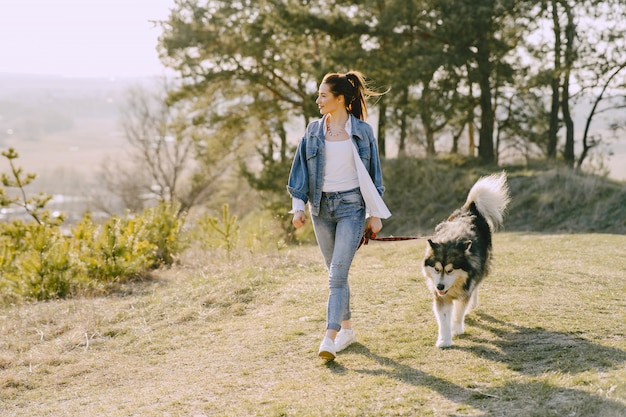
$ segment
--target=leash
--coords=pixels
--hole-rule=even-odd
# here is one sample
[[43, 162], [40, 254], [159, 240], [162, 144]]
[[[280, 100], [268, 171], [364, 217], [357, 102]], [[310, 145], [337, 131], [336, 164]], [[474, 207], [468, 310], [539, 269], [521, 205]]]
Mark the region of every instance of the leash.
[[399, 236], [379, 237], [369, 229], [365, 231], [357, 248], [357, 250], [363, 245], [368, 245], [369, 240], [382, 241], [401, 241], [421, 239], [428, 238], [425, 236]]

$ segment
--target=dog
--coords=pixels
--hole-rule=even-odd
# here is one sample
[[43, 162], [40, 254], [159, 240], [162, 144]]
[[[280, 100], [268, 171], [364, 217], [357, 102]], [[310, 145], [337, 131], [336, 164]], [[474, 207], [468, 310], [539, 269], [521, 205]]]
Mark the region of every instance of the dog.
[[428, 241], [424, 258], [422, 271], [429, 289], [434, 294], [433, 309], [438, 325], [437, 347], [443, 348], [452, 346], [452, 335], [463, 335], [465, 315], [478, 306], [478, 287], [482, 280], [488, 275], [492, 256], [492, 235], [502, 224], [504, 212], [510, 200], [506, 172], [480, 178], [473, 186], [463, 206], [452, 213], [447, 219], [436, 226], [434, 234]]

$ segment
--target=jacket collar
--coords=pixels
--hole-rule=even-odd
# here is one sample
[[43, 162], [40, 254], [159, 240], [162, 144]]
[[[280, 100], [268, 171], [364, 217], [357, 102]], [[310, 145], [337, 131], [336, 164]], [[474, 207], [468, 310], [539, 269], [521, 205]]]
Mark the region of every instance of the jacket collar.
[[[356, 118], [353, 114], [349, 113], [349, 119], [351, 130], [351, 137], [355, 137], [358, 139], [363, 139], [362, 125], [362, 121]], [[318, 125], [316, 130], [316, 134], [321, 138], [324, 138], [326, 126], [325, 125], [326, 115], [318, 120]]]
[[356, 118], [353, 114], [349, 114], [352, 132], [351, 133], [353, 137], [357, 137], [358, 139], [362, 139], [364, 135], [362, 134], [363, 123], [361, 120]]

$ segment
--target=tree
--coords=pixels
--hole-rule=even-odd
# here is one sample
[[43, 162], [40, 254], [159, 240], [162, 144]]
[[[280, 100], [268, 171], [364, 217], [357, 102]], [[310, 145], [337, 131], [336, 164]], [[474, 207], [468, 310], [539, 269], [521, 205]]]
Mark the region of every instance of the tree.
[[[383, 156], [389, 140], [397, 139], [400, 154], [405, 153], [411, 139], [421, 144], [428, 155], [435, 155], [441, 139], [452, 138], [451, 152], [458, 152], [461, 138], [467, 129], [470, 154], [474, 154], [474, 127], [478, 127], [478, 158], [485, 164], [497, 163], [503, 147], [516, 145], [529, 156], [541, 150], [551, 157], [560, 150], [558, 136], [565, 125], [564, 159], [571, 161], [574, 148], [574, 107], [580, 86], [597, 94], [606, 77], [596, 77], [595, 88], [580, 77], [589, 73], [609, 75], [619, 62], [613, 57], [611, 63], [597, 65], [582, 54], [584, 43], [581, 22], [610, 14], [624, 15], [618, 8], [620, 0], [587, 0], [580, 2], [561, 0], [352, 0], [217, 0], [205, 1], [179, 0], [169, 19], [161, 24], [164, 30], [159, 49], [164, 63], [180, 74], [180, 89], [170, 97], [173, 101], [198, 100], [219, 105], [221, 114], [259, 128], [252, 139], [258, 151], [254, 158], [265, 162], [270, 151], [276, 164], [282, 164], [277, 155], [288, 155], [287, 141], [280, 139], [287, 121], [299, 120], [305, 125], [318, 114], [314, 99], [318, 84], [326, 71], [358, 69], [391, 91], [378, 102], [379, 118], [378, 131], [379, 147]], [[537, 34], [548, 24], [554, 37], [537, 41]], [[548, 112], [538, 106], [547, 91], [551, 100]], [[604, 40], [607, 47], [622, 42], [616, 37]], [[612, 81], [612, 88], [620, 83], [621, 74]], [[255, 102], [273, 110], [265, 113]]]
[[[239, 144], [236, 137], [222, 134], [226, 129], [217, 134], [208, 126], [231, 125], [231, 130], [241, 130], [239, 121], [217, 115], [214, 110], [201, 101], [189, 101], [183, 104], [169, 102], [166, 95], [172, 88], [164, 84], [160, 90], [150, 90], [145, 87], [137, 87], [129, 90], [121, 122], [124, 134], [130, 146], [126, 161], [108, 161], [103, 166], [102, 175], [108, 190], [122, 200], [124, 208], [137, 212], [154, 201], [172, 202], [178, 209], [178, 215], [207, 200], [217, 188], [217, 180], [226, 173]], [[213, 123], [204, 123], [209, 118]], [[100, 208], [107, 208], [102, 203]]]
[[[503, 86], [512, 83], [514, 61], [505, 59], [514, 53], [527, 26], [526, 18], [531, 2], [517, 0], [487, 0], [479, 2], [468, 0], [457, 1], [449, 0], [434, 1], [441, 22], [435, 33], [436, 39], [440, 39], [451, 57], [451, 67], [456, 68], [459, 75], [466, 69], [466, 91], [473, 91], [473, 85], [477, 85], [479, 89], [478, 101], [480, 113], [478, 156], [483, 163], [488, 164], [497, 162], [495, 157], [494, 138], [496, 93]], [[469, 107], [465, 110], [470, 117], [462, 118], [465, 122], [472, 119], [472, 99], [465, 102]]]
[[554, 39], [554, 45], [553, 50], [554, 58], [553, 69], [551, 72], [550, 89], [551, 87], [551, 104], [549, 126], [547, 156], [550, 159], [554, 159], [556, 155], [558, 140], [557, 136], [559, 128], [559, 113], [561, 106], [561, 89], [563, 76], [562, 73], [562, 26], [560, 20], [558, 5], [559, 0], [550, 0], [550, 4], [553, 27]]
[[[319, 114], [315, 101], [315, 94], [329, 55], [327, 36], [315, 27], [325, 24], [341, 27], [341, 22], [328, 22], [318, 17], [308, 20], [315, 13], [304, 2], [271, 0], [265, 1], [227, 1], [213, 0], [202, 5], [191, 1], [178, 1], [168, 20], [162, 23], [163, 34], [160, 40], [161, 55], [164, 63], [180, 74], [180, 89], [170, 96], [172, 102], [192, 102], [209, 104], [214, 116], [197, 121], [215, 133], [212, 137], [238, 137], [239, 142], [259, 152], [252, 160], [260, 159], [267, 170], [274, 163], [284, 168], [284, 159], [290, 156], [286, 138], [286, 121], [301, 118], [306, 126], [312, 116]], [[243, 172], [254, 186], [262, 187], [259, 182], [252, 181], [253, 176], [247, 168]], [[267, 157], [274, 158], [276, 154], [280, 155], [281, 160], [270, 162]], [[202, 158], [210, 158], [212, 153], [202, 153]], [[279, 191], [286, 196], [284, 182]], [[243, 168], [251, 161], [244, 161]], [[288, 176], [288, 168], [282, 179]]]
[[[571, 20], [578, 19], [578, 24], [572, 24], [570, 38], [577, 40], [571, 60], [572, 71], [571, 75], [573, 82], [579, 86], [579, 91], [571, 94], [569, 99], [575, 103], [585, 100], [592, 105], [587, 115], [582, 140], [582, 150], [576, 162], [576, 169], [581, 168], [590, 151], [607, 139], [599, 130], [592, 135], [591, 126], [592, 120], [601, 114], [609, 114], [613, 112], [615, 118], [622, 118], [614, 110], [623, 109], [626, 96], [626, 39], [626, 11], [622, 0], [595, 1], [577, 2], [570, 5]], [[565, 158], [570, 166], [574, 165], [575, 156], [573, 151], [574, 127], [572, 122], [572, 133], [567, 135], [565, 149]]]
[[[626, 61], [612, 70], [614, 71], [606, 75], [606, 80], [601, 87], [600, 91], [593, 102], [591, 109], [586, 120], [584, 132], [582, 140], [583, 149], [578, 159], [576, 167], [580, 169], [588, 154], [591, 149], [599, 144], [599, 140], [595, 140], [590, 137], [590, 127], [593, 119], [600, 111], [598, 107], [604, 98], [605, 94], [612, 82], [626, 67]], [[617, 106], [603, 109], [603, 111], [620, 108], [626, 108], [626, 103], [623, 102]], [[622, 88], [626, 88], [626, 84], [622, 84]]]
[[[622, 71], [623, 65], [626, 61], [624, 38], [626, 34], [625, 18], [626, 13], [620, 0], [587, 0], [583, 1], [559, 0], [550, 0], [541, 2], [545, 20], [551, 23], [552, 36], [547, 40], [552, 43], [552, 47], [547, 49], [541, 45], [531, 48], [537, 52], [537, 63], [540, 67], [547, 53], [552, 55], [552, 61], [550, 89], [552, 95], [546, 156], [550, 159], [557, 159], [559, 147], [559, 131], [565, 127], [565, 139], [561, 149], [563, 160], [570, 167], [581, 167], [590, 150], [601, 143], [601, 134], [592, 135], [590, 127], [591, 121], [598, 112], [605, 113], [615, 108], [616, 103], [615, 98], [623, 95], [624, 76]], [[575, 146], [575, 124], [572, 108], [590, 105], [582, 138], [582, 150], [576, 163]], [[607, 106], [600, 106], [603, 101]]]

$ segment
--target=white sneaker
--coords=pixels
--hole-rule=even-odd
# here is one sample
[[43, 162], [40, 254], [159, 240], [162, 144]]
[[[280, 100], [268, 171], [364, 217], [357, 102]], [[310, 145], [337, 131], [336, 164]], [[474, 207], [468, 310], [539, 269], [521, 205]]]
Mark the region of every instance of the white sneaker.
[[356, 337], [353, 329], [341, 329], [338, 333], [335, 340], [335, 346], [336, 352], [340, 352], [356, 341]]
[[320, 345], [318, 354], [320, 358], [330, 361], [334, 360], [336, 356], [335, 344], [331, 338], [325, 336]]

